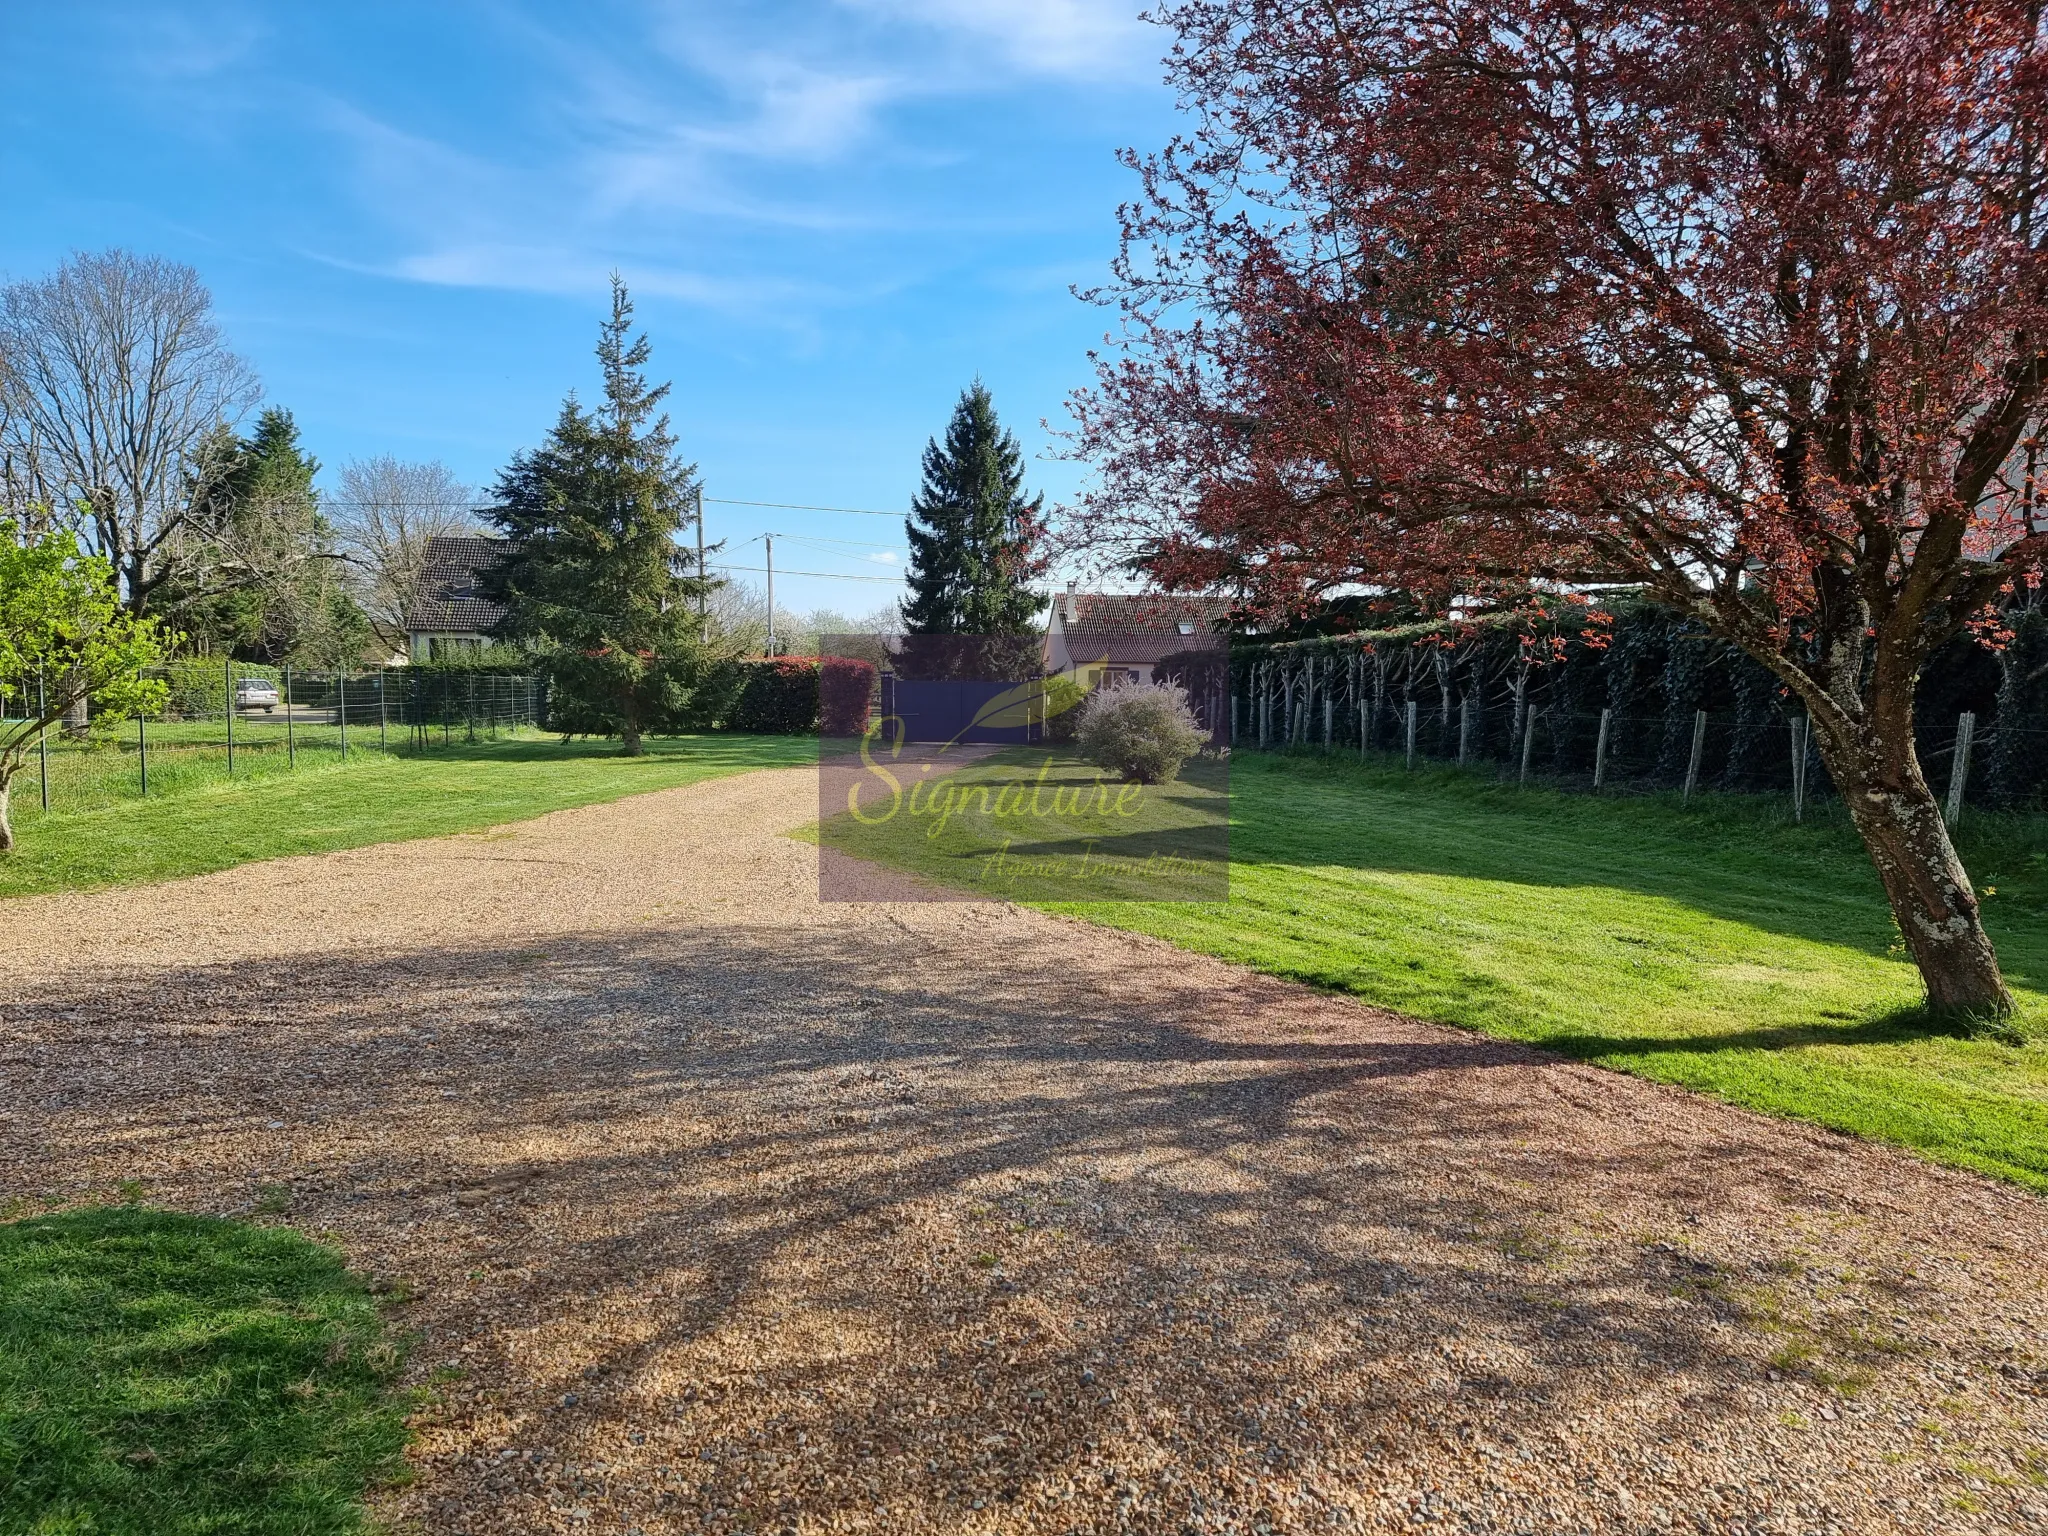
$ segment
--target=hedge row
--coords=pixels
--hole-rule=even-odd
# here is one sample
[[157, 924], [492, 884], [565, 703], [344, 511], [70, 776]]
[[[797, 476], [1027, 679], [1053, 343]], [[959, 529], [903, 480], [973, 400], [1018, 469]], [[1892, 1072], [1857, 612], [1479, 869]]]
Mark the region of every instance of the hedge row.
[[172, 661], [161, 670], [170, 688], [164, 717], [170, 721], [225, 718], [232, 686], [244, 679], [261, 679], [278, 684], [282, 675], [280, 668], [259, 664], [215, 658], [188, 658]]
[[[872, 694], [877, 669], [869, 662], [844, 658], [785, 657], [781, 658], [736, 658], [718, 661], [695, 689], [682, 726], [688, 729], [717, 729], [766, 734], [812, 734], [824, 725], [830, 735], [857, 735], [865, 724], [865, 702]], [[821, 705], [828, 697], [834, 705], [835, 718], [821, 723]], [[860, 701], [860, 717], [853, 719], [854, 701]], [[831, 674], [822, 689], [821, 674]]]

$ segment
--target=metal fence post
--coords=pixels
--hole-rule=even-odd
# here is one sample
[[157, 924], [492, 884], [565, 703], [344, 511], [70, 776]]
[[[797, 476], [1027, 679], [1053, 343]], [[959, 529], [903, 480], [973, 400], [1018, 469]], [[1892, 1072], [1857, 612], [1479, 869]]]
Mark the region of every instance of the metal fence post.
[[1807, 749], [1807, 742], [1810, 725], [1809, 716], [1802, 714], [1794, 719], [1792, 726], [1793, 750], [1793, 805], [1795, 822], [1802, 822], [1805, 796]]
[[[50, 808], [47, 739], [47, 724], [39, 724], [38, 747], [40, 782], [40, 802], [42, 811], [47, 813]], [[39, 668], [38, 681], [37, 719], [41, 723], [47, 715], [46, 675]]]
[[223, 667], [224, 693], [227, 746], [227, 774], [231, 778], [234, 771], [234, 735], [233, 730], [234, 708], [231, 658], [224, 658]]
[[377, 680], [379, 711], [379, 743], [380, 751], [388, 751], [388, 713], [386, 705], [386, 681], [388, 674], [388, 669], [379, 670]]
[[288, 756], [288, 767], [295, 768], [296, 759], [291, 680], [291, 669], [288, 665], [283, 669], [284, 703], [286, 714]]
[[1945, 809], [1946, 820], [1953, 826], [1959, 822], [1964, 810], [1964, 794], [1969, 768], [1976, 716], [1973, 712], [1963, 712], [1958, 717], [1956, 738], [1952, 759], [1950, 780]]
[[1596, 746], [1596, 759], [1593, 786], [1596, 790], [1604, 786], [1605, 773], [1613, 711], [1611, 707], [1602, 709]]
[[348, 754], [346, 704], [346, 674], [339, 674], [337, 678], [338, 694], [338, 713], [341, 757], [345, 763]]
[[1406, 706], [1405, 733], [1406, 767], [1412, 771], [1416, 765], [1418, 713], [1418, 707], [1415, 700], [1409, 699]]
[[1695, 791], [1701, 766], [1708, 722], [1707, 711], [1701, 710], [1696, 712], [1695, 724], [1682, 800], [1687, 803]]

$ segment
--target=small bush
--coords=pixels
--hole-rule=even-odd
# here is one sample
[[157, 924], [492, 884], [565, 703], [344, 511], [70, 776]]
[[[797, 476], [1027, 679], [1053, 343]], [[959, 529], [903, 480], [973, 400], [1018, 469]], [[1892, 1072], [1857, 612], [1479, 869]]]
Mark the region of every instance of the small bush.
[[1088, 691], [1073, 677], [1063, 674], [1056, 674], [1046, 679], [1044, 696], [1045, 716], [1045, 740], [1057, 744], [1071, 744], [1075, 740], [1081, 708], [1088, 696]]
[[1149, 683], [1125, 683], [1097, 690], [1080, 709], [1074, 737], [1083, 756], [1099, 766], [1119, 773], [1127, 781], [1150, 784], [1172, 782], [1184, 764], [1207, 740], [1184, 690], [1178, 686]]
[[878, 669], [872, 661], [840, 656], [820, 657], [821, 685], [820, 735], [834, 738], [857, 738], [865, 734], [869, 723]]

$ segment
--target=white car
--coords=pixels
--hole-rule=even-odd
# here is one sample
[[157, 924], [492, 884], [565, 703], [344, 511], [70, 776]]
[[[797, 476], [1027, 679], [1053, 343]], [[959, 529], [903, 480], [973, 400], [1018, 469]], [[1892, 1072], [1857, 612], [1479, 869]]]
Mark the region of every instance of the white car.
[[274, 712], [282, 700], [275, 684], [265, 679], [244, 678], [237, 683], [234, 695], [236, 708], [247, 711], [260, 708], [266, 712]]

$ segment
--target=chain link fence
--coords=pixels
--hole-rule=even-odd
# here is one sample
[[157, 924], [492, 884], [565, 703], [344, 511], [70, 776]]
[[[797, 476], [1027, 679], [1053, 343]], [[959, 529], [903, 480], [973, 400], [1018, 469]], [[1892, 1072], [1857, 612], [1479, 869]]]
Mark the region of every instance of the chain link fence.
[[[232, 662], [181, 662], [146, 673], [167, 683], [168, 701], [155, 716], [96, 721], [84, 735], [57, 725], [44, 732], [13, 789], [17, 816], [91, 810], [222, 782], [239, 781], [375, 756], [423, 753], [486, 742], [541, 723], [546, 707], [546, 685], [534, 677], [424, 668], [396, 668], [351, 672], [309, 671]], [[34, 680], [0, 688], [0, 721], [37, 716]]]

